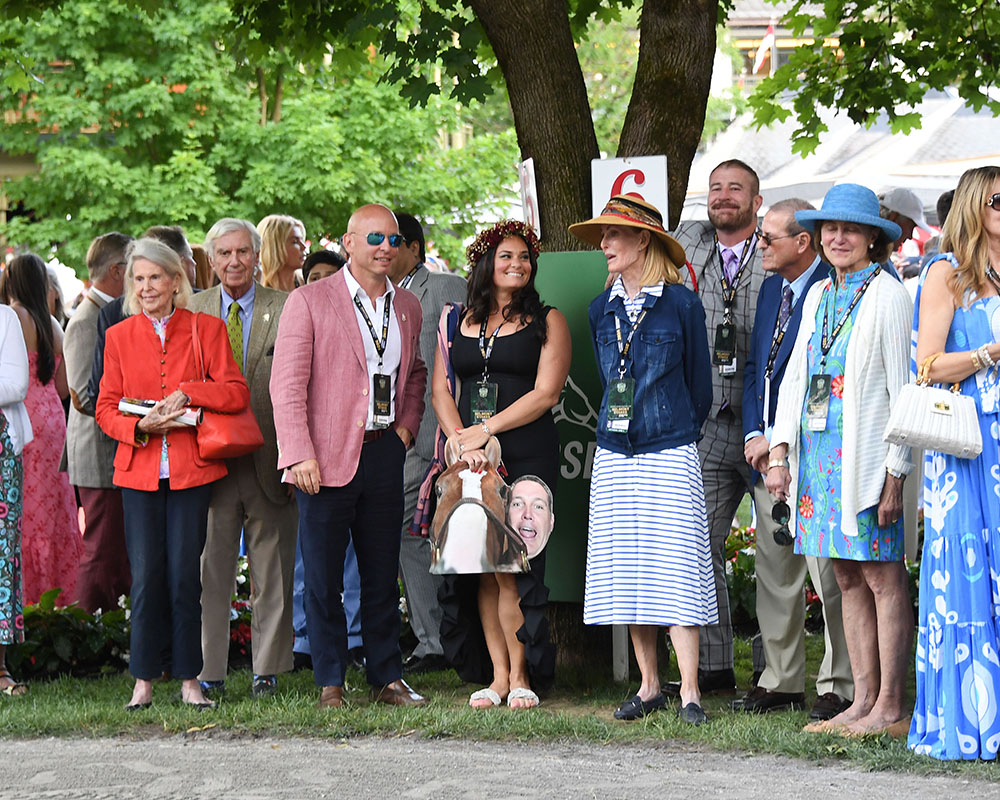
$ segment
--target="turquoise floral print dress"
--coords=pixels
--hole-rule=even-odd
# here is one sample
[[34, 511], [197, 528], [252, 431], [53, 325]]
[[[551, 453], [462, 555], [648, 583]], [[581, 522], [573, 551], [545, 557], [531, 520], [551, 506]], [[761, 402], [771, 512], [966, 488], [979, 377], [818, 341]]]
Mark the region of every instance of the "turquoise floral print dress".
[[21, 456], [15, 453], [8, 431], [8, 423], [4, 414], [0, 412], [0, 646], [21, 643], [24, 638], [24, 626], [22, 612], [21, 559], [22, 492], [23, 476]]
[[[944, 760], [974, 759], [995, 760], [1000, 746], [1000, 508], [1000, 373], [996, 367], [972, 374], [959, 384], [963, 394], [974, 398], [984, 447], [979, 457], [970, 460], [931, 451], [924, 453], [924, 543], [920, 568], [919, 615], [916, 655], [916, 698], [907, 745], [916, 752]], [[955, 311], [944, 351], [963, 352], [1000, 340], [1000, 299], [994, 296], [975, 300]], [[918, 289], [914, 334], [917, 326], [920, 294]]]
[[808, 391], [802, 408], [796, 525], [794, 548], [796, 554], [861, 561], [898, 561], [903, 559], [904, 529], [902, 518], [886, 528], [878, 528], [876, 506], [862, 510], [857, 517], [857, 536], [845, 535], [842, 531], [841, 469], [843, 440], [843, 392], [846, 352], [861, 303], [856, 304], [832, 344], [823, 367], [821, 345], [824, 313], [829, 317], [831, 331], [843, 317], [855, 296], [878, 266], [872, 263], [867, 268], [846, 275], [842, 284], [837, 287], [835, 280], [826, 288], [817, 308], [817, 325], [807, 349], [808, 376], [824, 373], [833, 378], [826, 429], [822, 431], [810, 431], [807, 422]]

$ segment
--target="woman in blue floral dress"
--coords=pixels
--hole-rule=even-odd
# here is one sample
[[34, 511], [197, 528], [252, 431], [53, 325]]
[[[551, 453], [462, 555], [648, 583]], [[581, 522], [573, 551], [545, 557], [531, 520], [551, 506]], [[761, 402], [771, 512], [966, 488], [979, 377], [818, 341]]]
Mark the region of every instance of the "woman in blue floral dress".
[[1000, 392], [996, 362], [1000, 360], [1000, 194], [1000, 167], [992, 166], [968, 170], [961, 179], [942, 236], [942, 257], [925, 267], [917, 295], [916, 332], [916, 364], [939, 352], [928, 373], [932, 383], [960, 383], [961, 392], [975, 400], [984, 447], [975, 460], [929, 451], [924, 454], [924, 545], [920, 579], [920, 606], [916, 661], [916, 701], [908, 741], [910, 749], [940, 759], [996, 759], [1000, 743], [1000, 622], [1000, 452]]
[[902, 481], [912, 469], [909, 449], [883, 443], [882, 434], [897, 394], [908, 379], [911, 303], [901, 283], [880, 268], [901, 232], [896, 224], [880, 217], [878, 199], [867, 187], [843, 183], [830, 189], [820, 210], [796, 211], [796, 222], [811, 230], [818, 252], [836, 270], [833, 279], [815, 283], [804, 301], [802, 322], [781, 389], [773, 432], [766, 484], [771, 493], [793, 505], [795, 553], [832, 559], [843, 603], [845, 633], [855, 684], [854, 703], [831, 720], [808, 725], [806, 731], [841, 729], [850, 734], [885, 731], [903, 735], [908, 728], [905, 682], [914, 627], [903, 559]]
[[9, 306], [0, 305], [0, 412], [0, 693], [10, 696], [23, 695], [28, 687], [16, 682], [7, 670], [5, 658], [7, 646], [23, 642], [24, 628], [22, 612], [21, 560], [21, 532], [23, 475], [21, 457], [22, 447], [33, 439], [30, 422], [23, 402], [28, 390], [29, 372], [27, 351], [17, 314]]

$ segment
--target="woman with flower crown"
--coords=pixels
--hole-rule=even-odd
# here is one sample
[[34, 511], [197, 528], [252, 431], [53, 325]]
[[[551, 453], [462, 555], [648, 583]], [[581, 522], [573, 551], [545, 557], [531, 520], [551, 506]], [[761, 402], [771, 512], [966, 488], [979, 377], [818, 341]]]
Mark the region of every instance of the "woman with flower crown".
[[[491, 435], [499, 440], [508, 483], [528, 474], [540, 477], [550, 486], [557, 485], [559, 444], [552, 413], [568, 375], [571, 356], [570, 332], [563, 314], [543, 304], [534, 285], [537, 270], [538, 240], [530, 226], [516, 220], [504, 220], [481, 232], [467, 250], [470, 268], [466, 306], [462, 309], [445, 306], [443, 318], [451, 314], [458, 318], [446, 359], [439, 352], [433, 372], [432, 401], [442, 432], [457, 445], [469, 467], [477, 470], [486, 464], [484, 448]], [[487, 709], [506, 701], [510, 708], [530, 708], [539, 704], [537, 692], [547, 687], [554, 675], [555, 649], [549, 638], [545, 610], [548, 592], [544, 584], [545, 551], [532, 558], [530, 572], [447, 576], [439, 595], [443, 612], [441, 639], [445, 654], [464, 680], [490, 684], [471, 695], [470, 706]]]

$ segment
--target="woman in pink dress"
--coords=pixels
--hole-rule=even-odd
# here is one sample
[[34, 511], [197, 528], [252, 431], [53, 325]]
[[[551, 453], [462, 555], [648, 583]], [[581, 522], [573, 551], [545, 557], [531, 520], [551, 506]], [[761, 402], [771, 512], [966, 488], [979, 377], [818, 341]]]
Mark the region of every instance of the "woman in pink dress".
[[27, 347], [30, 376], [25, 403], [35, 438], [23, 450], [24, 496], [22, 531], [22, 581], [25, 604], [37, 603], [42, 593], [56, 587], [63, 589], [56, 602], [61, 606], [74, 601], [77, 570], [82, 553], [82, 540], [77, 519], [75, 501], [66, 473], [58, 470], [66, 435], [66, 423], [61, 400], [69, 394], [62, 352], [62, 329], [50, 315], [48, 304], [48, 278], [44, 262], [36, 255], [28, 253], [14, 257], [0, 278], [0, 299], [17, 313]]

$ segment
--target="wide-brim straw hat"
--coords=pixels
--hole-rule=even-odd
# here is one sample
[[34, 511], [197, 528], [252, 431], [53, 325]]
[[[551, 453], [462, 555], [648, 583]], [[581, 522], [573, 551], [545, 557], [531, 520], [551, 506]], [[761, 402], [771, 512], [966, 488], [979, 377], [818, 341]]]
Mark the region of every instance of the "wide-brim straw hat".
[[882, 229], [894, 243], [901, 235], [902, 231], [899, 225], [880, 216], [880, 204], [876, 195], [871, 189], [857, 184], [845, 183], [836, 185], [829, 189], [819, 210], [810, 210], [796, 211], [794, 216], [797, 223], [809, 231], [814, 231], [817, 222], [828, 221], [841, 221], [858, 223]]
[[684, 248], [664, 230], [661, 212], [636, 194], [622, 194], [611, 197], [599, 216], [586, 221], [570, 225], [568, 229], [571, 234], [596, 247], [600, 247], [603, 234], [601, 226], [612, 225], [637, 228], [647, 230], [658, 238], [666, 248], [670, 260], [679, 268], [687, 262]]

